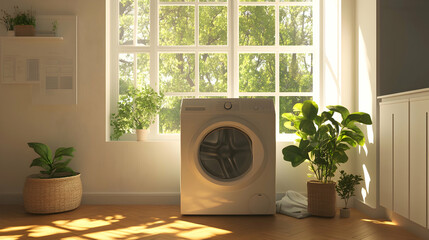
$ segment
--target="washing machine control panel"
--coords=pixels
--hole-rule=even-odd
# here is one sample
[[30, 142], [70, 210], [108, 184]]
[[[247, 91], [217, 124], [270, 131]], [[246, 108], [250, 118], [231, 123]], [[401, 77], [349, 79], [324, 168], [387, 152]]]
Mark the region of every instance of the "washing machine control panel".
[[228, 98], [226, 99], [185, 99], [182, 103], [182, 112], [192, 113], [205, 112], [210, 112], [214, 111], [219, 112], [230, 112], [257, 113], [274, 112], [274, 106], [272, 100], [268, 99], [246, 99]]

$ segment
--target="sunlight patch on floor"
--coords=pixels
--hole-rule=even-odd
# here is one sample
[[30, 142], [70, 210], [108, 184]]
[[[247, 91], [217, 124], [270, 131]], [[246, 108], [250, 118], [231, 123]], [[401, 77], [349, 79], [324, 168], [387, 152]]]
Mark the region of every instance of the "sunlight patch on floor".
[[14, 240], [21, 239], [19, 238], [23, 235], [9, 235], [7, 236], [0, 236], [0, 240]]
[[115, 222], [117, 222], [124, 218], [123, 216], [119, 215], [114, 215], [116, 216], [111, 216], [105, 217], [105, 220], [94, 220], [87, 218], [78, 219], [70, 221], [71, 220], [59, 220], [52, 222], [54, 224], [63, 228], [65, 228], [76, 231], [83, 231], [92, 228], [100, 227], [110, 225]]
[[383, 221], [368, 219], [362, 219], [362, 221], [368, 222], [376, 224], [387, 225], [396, 226], [397, 224], [393, 222], [389, 221]]
[[134, 236], [140, 237], [167, 234], [173, 234], [179, 237], [189, 239], [195, 240], [200, 239], [205, 239], [219, 235], [227, 234], [232, 232], [226, 230], [199, 224], [189, 222], [180, 220], [175, 220], [174, 222], [165, 224], [164, 225], [165, 221], [158, 221], [150, 223], [143, 225], [135, 226], [113, 230], [109, 230], [85, 234], [83, 236], [88, 238], [95, 239], [119, 239]]
[[57, 234], [66, 233], [70, 232], [70, 231], [63, 229], [58, 228], [51, 226], [37, 226], [33, 228], [28, 230], [29, 234], [27, 235], [30, 237], [44, 237], [53, 235]]

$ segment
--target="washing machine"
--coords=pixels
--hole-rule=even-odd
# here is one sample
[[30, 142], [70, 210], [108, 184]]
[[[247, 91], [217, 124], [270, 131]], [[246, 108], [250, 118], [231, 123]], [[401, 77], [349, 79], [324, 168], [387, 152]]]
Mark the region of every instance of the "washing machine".
[[235, 99], [183, 99], [181, 109], [181, 214], [186, 215], [258, 215], [275, 214], [275, 114], [273, 101], [269, 99]]

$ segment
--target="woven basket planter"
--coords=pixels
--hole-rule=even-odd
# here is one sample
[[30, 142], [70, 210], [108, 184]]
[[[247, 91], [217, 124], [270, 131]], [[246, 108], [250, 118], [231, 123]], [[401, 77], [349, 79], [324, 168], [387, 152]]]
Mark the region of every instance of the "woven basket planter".
[[336, 197], [335, 182], [325, 183], [320, 183], [322, 182], [312, 180], [307, 182], [308, 206], [308, 211], [311, 215], [325, 217], [334, 217], [336, 212]]
[[63, 212], [75, 209], [80, 206], [82, 195], [82, 186], [80, 174], [68, 177], [43, 179], [39, 178], [39, 175], [30, 175], [26, 180], [23, 193], [25, 210], [30, 213], [34, 213], [43, 214]]
[[14, 28], [15, 32], [15, 36], [35, 36], [35, 27], [32, 25], [15, 25]]

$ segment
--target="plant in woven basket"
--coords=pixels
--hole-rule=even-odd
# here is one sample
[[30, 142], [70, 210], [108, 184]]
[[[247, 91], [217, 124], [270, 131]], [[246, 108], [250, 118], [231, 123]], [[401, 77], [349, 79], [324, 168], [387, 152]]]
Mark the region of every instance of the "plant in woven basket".
[[[346, 107], [340, 105], [328, 106], [329, 111], [324, 111], [318, 116], [318, 106], [314, 101], [308, 100], [303, 103], [296, 104], [293, 108], [293, 113], [285, 113], [281, 116], [288, 120], [284, 125], [289, 129], [296, 130], [296, 133], [299, 137], [297, 146], [293, 145], [285, 147], [282, 151], [285, 160], [291, 162], [293, 167], [297, 167], [305, 161], [309, 161], [309, 167], [317, 179], [323, 183], [331, 182], [339, 165], [348, 162], [347, 150], [358, 145], [364, 145], [365, 141], [365, 137], [363, 133], [355, 123], [360, 123], [368, 125], [373, 124], [369, 114], [361, 112], [350, 113]], [[336, 121], [335, 113], [339, 113], [341, 117], [341, 121]]]
[[64, 157], [73, 157], [73, 152], [76, 150], [72, 147], [67, 148], [63, 147], [57, 148], [54, 155], [50, 148], [46, 145], [42, 143], [32, 142], [28, 143], [28, 145], [31, 148], [40, 156], [32, 161], [30, 167], [37, 166], [41, 167], [45, 170], [40, 170], [41, 178], [55, 178], [59, 177], [72, 176], [78, 174], [67, 166], [71, 160], [71, 158], [64, 159]]
[[337, 183], [336, 187], [335, 187], [338, 194], [345, 202], [345, 208], [347, 208], [348, 203], [349, 199], [353, 196], [355, 196], [355, 186], [359, 184], [363, 180], [361, 176], [359, 175], [347, 174], [345, 171], [341, 170], [340, 173], [341, 175]]

